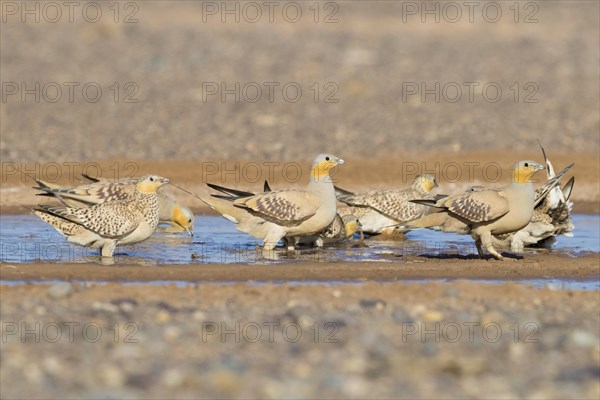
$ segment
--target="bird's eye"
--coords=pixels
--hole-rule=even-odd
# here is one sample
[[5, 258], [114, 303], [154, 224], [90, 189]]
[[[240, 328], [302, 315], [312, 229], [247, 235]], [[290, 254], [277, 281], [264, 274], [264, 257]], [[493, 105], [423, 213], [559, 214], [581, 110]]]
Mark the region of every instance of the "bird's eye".
[[528, 165], [530, 164], [526, 163], [524, 165], [526, 168], [530, 166]]
[[150, 177], [149, 180], [153, 182], [154, 181], [154, 177]]
[[189, 218], [188, 223], [191, 223], [193, 221], [190, 219]]
[[325, 159], [327, 160], [325, 161], [329, 161], [330, 159], [331, 158], [327, 156]]

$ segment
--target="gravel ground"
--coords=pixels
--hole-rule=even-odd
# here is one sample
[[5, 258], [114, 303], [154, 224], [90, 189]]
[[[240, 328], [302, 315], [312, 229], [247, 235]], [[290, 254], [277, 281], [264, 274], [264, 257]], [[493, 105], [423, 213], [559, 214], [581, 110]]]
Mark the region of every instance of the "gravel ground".
[[140, 287], [111, 284], [101, 286], [72, 284], [3, 287], [1, 307], [2, 323], [2, 398], [417, 398], [598, 398], [600, 391], [600, 319], [598, 293], [527, 288], [519, 284], [485, 285], [460, 281], [452, 283], [407, 283], [297, 286], [249, 285], [213, 286], [209, 285]]
[[[248, 9], [237, 24], [231, 15], [223, 24], [219, 15], [203, 13], [206, 2], [120, 2], [119, 24], [114, 22], [114, 11], [103, 3], [102, 18], [96, 23], [85, 22], [79, 8], [69, 24], [67, 9], [59, 23], [21, 21], [20, 14], [6, 16], [1, 35], [1, 81], [18, 85], [18, 94], [6, 94], [1, 111], [1, 156], [4, 161], [96, 160], [109, 158], [164, 159], [242, 158], [268, 160], [308, 159], [325, 150], [355, 158], [394, 154], [398, 150], [455, 152], [472, 149], [516, 149], [537, 151], [536, 138], [557, 151], [599, 151], [599, 3], [592, 1], [535, 2], [539, 9], [520, 1], [517, 24], [511, 2], [499, 2], [503, 15], [496, 23], [486, 22], [481, 13], [486, 3], [479, 4], [470, 24], [466, 7], [457, 23], [448, 23], [450, 10], [440, 13], [440, 23], [403, 13], [403, 2], [338, 1], [336, 10], [320, 2], [318, 24], [308, 2], [297, 2], [303, 13], [298, 23], [288, 23], [281, 15], [282, 4], [269, 23], [266, 9], [257, 23], [248, 23]], [[212, 82], [232, 88], [240, 82], [240, 99], [207, 94]], [[440, 102], [431, 94], [422, 101], [420, 94], [409, 95], [411, 82], [433, 88], [438, 81]], [[490, 84], [503, 90], [498, 102], [487, 101], [482, 94], [483, 87]], [[40, 103], [31, 94], [21, 99], [20, 83], [32, 89], [40, 82]], [[91, 82], [102, 88], [102, 97], [95, 103], [95, 88], [84, 97], [83, 86]], [[289, 82], [303, 89], [297, 102], [292, 88], [285, 98], [281, 89]], [[279, 84], [270, 101], [265, 81]], [[77, 82], [72, 103], [69, 98], [67, 82]], [[469, 101], [467, 82], [475, 82], [473, 102]], [[257, 102], [256, 87], [247, 83], [257, 83], [263, 94]], [[121, 23], [131, 13], [138, 23]], [[331, 12], [338, 23], [322, 22]], [[57, 86], [61, 87], [61, 96], [52, 104]], [[487, 99], [495, 99], [494, 89], [489, 89]], [[315, 100], [315, 81], [320, 90]], [[457, 85], [463, 93], [458, 99]]]

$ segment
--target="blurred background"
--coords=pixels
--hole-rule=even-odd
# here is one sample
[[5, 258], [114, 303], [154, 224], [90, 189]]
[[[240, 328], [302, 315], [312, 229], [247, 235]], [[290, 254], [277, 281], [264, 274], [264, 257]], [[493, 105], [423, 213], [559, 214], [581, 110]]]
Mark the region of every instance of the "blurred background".
[[350, 157], [392, 156], [399, 151], [426, 151], [457, 152], [476, 149], [510, 149], [538, 151], [536, 138], [556, 152], [599, 152], [599, 3], [595, 1], [509, 2], [478, 2], [471, 8], [462, 3], [370, 1], [278, 2], [271, 8], [262, 2], [125, 1], [93, 3], [79, 2], [71, 11], [60, 3], [61, 18], [46, 1], [28, 4], [15, 2], [2, 2], [1, 61], [2, 96], [1, 125], [1, 156], [4, 161], [39, 161], [125, 159], [259, 159], [263, 160], [312, 159], [315, 153], [327, 151]]

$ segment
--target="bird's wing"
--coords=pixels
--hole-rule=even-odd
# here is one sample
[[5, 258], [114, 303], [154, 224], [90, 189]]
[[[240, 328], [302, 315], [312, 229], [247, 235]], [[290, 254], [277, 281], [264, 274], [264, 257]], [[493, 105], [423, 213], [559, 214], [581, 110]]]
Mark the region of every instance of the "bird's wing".
[[122, 201], [126, 200], [130, 200], [133, 196], [135, 189], [135, 185], [131, 183], [127, 182], [100, 181], [98, 182], [72, 188], [41, 189], [42, 190], [59, 198], [75, 200], [89, 205], [100, 204], [105, 202], [118, 200]]
[[440, 201], [449, 211], [469, 221], [476, 223], [493, 220], [498, 218], [509, 212], [509, 205], [507, 200], [497, 190], [484, 190], [480, 191], [470, 192], [447, 198]]
[[300, 190], [280, 190], [255, 195], [251, 197], [236, 199], [233, 205], [247, 209], [251, 213], [266, 220], [280, 225], [289, 226], [295, 226], [306, 220], [316, 214], [320, 206], [319, 198], [312, 192]]
[[409, 201], [417, 198], [411, 189], [405, 189], [403, 190], [396, 190], [373, 192], [368, 193], [360, 202], [366, 205], [392, 219], [400, 222], [409, 221], [421, 216], [423, 212], [423, 206]]
[[138, 219], [135, 214], [130, 211], [126, 203], [120, 202], [109, 202], [102, 204], [96, 205], [86, 208], [57, 207], [45, 205], [40, 206], [44, 211], [62, 218], [71, 222], [76, 223], [97, 234], [105, 237], [116, 238], [124, 237], [136, 229], [139, 224]]

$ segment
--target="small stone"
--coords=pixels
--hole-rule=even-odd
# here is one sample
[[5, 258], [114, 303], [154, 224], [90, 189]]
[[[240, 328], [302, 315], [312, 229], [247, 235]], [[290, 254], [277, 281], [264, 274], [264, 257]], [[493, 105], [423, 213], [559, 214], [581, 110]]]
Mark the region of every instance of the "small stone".
[[103, 382], [106, 386], [115, 388], [116, 387], [121, 387], [125, 384], [126, 378], [125, 374], [116, 367], [111, 365], [103, 365], [99, 370], [99, 374]]
[[211, 380], [214, 387], [217, 391], [225, 395], [232, 395], [236, 393], [239, 387], [239, 377], [235, 374], [228, 370], [221, 370], [212, 374]]
[[164, 310], [161, 310], [156, 313], [154, 320], [156, 324], [165, 324], [171, 321], [171, 317], [170, 313]]
[[111, 305], [112, 304], [116, 306], [123, 312], [128, 313], [133, 312], [135, 308], [138, 304], [134, 299], [126, 298], [119, 298], [111, 301]]
[[422, 319], [425, 321], [432, 322], [438, 322], [444, 319], [444, 315], [442, 312], [435, 310], [427, 310], [429, 311], [425, 311], [422, 315]]
[[576, 329], [571, 333], [570, 338], [573, 343], [578, 346], [583, 348], [588, 347], [592, 347], [598, 345], [600, 341], [600, 339], [594, 335], [586, 331], [580, 329]]
[[386, 306], [386, 302], [382, 300], [378, 299], [362, 299], [359, 301], [359, 305], [364, 308], [374, 308], [377, 310], [383, 310]]
[[109, 303], [97, 302], [93, 302], [92, 305], [92, 309], [96, 311], [103, 311], [111, 313], [114, 313], [119, 311], [119, 307], [113, 304]]
[[342, 293], [341, 292], [340, 290], [336, 289], [337, 290], [333, 290], [332, 295], [335, 298], [340, 298]]
[[194, 312], [192, 316], [195, 321], [204, 321], [207, 319], [207, 315], [206, 312], [198, 310]]
[[173, 369], [166, 371], [162, 378], [162, 383], [167, 387], [172, 388], [176, 387], [181, 386], [184, 381], [184, 376], [180, 370], [176, 369]]
[[179, 328], [171, 326], [164, 329], [163, 338], [167, 343], [174, 343], [179, 337], [181, 332]]
[[73, 287], [71, 283], [67, 282], [61, 282], [56, 284], [55, 284], [50, 287], [47, 292], [49, 296], [56, 299], [70, 296], [73, 292]]
[[59, 373], [59, 372], [63, 370], [63, 367], [58, 360], [54, 357], [51, 356], [49, 357], [44, 358], [42, 363], [45, 371], [51, 375], [55, 375]]

